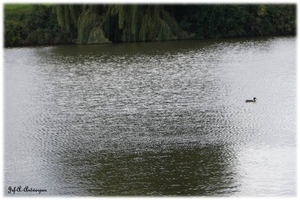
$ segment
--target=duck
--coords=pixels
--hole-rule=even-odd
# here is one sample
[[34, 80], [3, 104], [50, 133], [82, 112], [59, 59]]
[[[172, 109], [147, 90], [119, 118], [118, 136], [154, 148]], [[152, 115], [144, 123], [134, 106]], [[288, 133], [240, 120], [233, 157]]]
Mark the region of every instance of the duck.
[[254, 97], [253, 96], [253, 100], [247, 100], [244, 102], [256, 102], [256, 99], [258, 98]]

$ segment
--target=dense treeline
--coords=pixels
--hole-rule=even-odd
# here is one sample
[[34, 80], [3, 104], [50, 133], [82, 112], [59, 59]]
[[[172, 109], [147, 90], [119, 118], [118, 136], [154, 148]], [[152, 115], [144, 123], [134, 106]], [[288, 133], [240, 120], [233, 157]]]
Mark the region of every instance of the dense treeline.
[[295, 35], [296, 29], [296, 5], [290, 4], [265, 4], [235, 5], [231, 4], [227, 5], [223, 4], [219, 5], [215, 4], [208, 5], [204, 4], [192, 5], [129, 5], [77, 4], [63, 4], [59, 5], [33, 5], [29, 12], [5, 12], [5, 46], [10, 46], [71, 43], [88, 44], [94, 44], [114, 42], [130, 42], [157, 41], [191, 39], [214, 38], [241, 37], [267, 36], [288, 35]]
[[272, 36], [281, 35], [294, 35], [296, 30], [296, 6], [291, 4], [285, 5], [272, 4], [262, 5], [257, 5], [251, 4], [249, 5], [212, 5], [186, 6], [184, 10], [179, 6], [172, 6], [168, 8], [171, 14], [180, 24], [183, 29], [187, 31], [196, 33], [196, 38], [215, 38], [238, 37]]
[[5, 42], [5, 46], [12, 46], [35, 45], [50, 45], [62, 43], [76, 42], [70, 40], [69, 37], [70, 33], [66, 34], [64, 30], [58, 25], [57, 20], [56, 14], [52, 12], [51, 6], [37, 5], [30, 5], [32, 6], [27, 6], [25, 11], [22, 9], [20, 10], [18, 5], [16, 10], [5, 12], [4, 30]]

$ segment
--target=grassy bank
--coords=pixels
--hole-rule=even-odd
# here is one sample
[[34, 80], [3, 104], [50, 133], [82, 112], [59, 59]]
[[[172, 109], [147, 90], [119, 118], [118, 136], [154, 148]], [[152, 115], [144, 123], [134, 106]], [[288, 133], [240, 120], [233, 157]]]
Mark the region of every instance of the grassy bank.
[[25, 14], [30, 13], [33, 9], [33, 5], [29, 4], [5, 4], [4, 6], [4, 10], [5, 14], [17, 14], [21, 13]]

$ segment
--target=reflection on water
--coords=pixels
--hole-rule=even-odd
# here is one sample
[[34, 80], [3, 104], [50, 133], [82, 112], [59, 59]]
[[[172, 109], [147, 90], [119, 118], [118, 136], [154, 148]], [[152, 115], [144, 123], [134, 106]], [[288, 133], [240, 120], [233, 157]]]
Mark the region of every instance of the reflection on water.
[[236, 175], [233, 171], [232, 165], [229, 160], [230, 155], [225, 155], [222, 146], [204, 146], [200, 148], [191, 146], [193, 147], [182, 147], [174, 149], [170, 148], [164, 148], [156, 152], [133, 153], [129, 154], [123, 153], [110, 153], [90, 158], [87, 162], [91, 163], [96, 161], [98, 164], [92, 172], [82, 178], [94, 183], [94, 187], [88, 189], [90, 193], [95, 195], [100, 194], [115, 195], [113, 194], [128, 195], [143, 195], [147, 194], [152, 195], [206, 195], [229, 194], [237, 190], [237, 186], [233, 179]]
[[[296, 194], [296, 164], [295, 63], [295, 38], [265, 38], [246, 40], [218, 40], [96, 45], [91, 46], [67, 45], [52, 47], [24, 48], [5, 49], [5, 193], [8, 186], [28, 186], [48, 190], [42, 195], [74, 195], [78, 196], [123, 195], [155, 195], [240, 196], [290, 196]], [[258, 97], [258, 103], [246, 105], [245, 100], [254, 96]], [[14, 195], [35, 195], [22, 192]]]

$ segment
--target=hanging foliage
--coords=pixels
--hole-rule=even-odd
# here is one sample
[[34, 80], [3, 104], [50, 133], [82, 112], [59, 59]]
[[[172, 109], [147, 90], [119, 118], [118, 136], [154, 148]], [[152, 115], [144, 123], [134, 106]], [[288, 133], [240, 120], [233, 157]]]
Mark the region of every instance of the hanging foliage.
[[80, 44], [92, 44], [105, 43], [109, 42], [104, 33], [102, 29], [102, 18], [98, 13], [97, 15], [97, 10], [96, 6], [92, 6], [87, 9], [81, 13], [78, 19], [78, 41], [76, 41]]
[[182, 30], [178, 24], [167, 12], [163, 10], [163, 6], [159, 5], [90, 5], [85, 4], [81, 6], [75, 5], [56, 5], [56, 12], [59, 25], [69, 31], [71, 25], [77, 28], [78, 34], [78, 43], [83, 44], [108, 42], [108, 40], [115, 42], [125, 42], [148, 41], [156, 41], [180, 39], [185, 39], [189, 37], [188, 33]]

